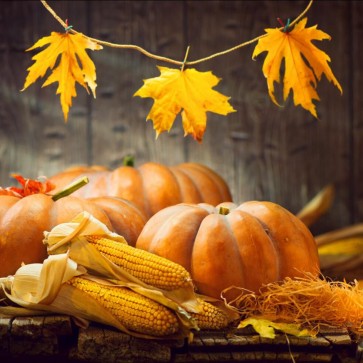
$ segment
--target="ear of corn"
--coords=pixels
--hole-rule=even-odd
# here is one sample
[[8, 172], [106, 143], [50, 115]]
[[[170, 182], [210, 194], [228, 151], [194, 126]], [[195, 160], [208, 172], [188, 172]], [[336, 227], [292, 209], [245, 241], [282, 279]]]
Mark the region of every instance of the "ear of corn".
[[197, 324], [200, 329], [209, 329], [214, 330], [225, 328], [228, 326], [229, 320], [227, 314], [223, 310], [212, 304], [198, 297], [198, 301], [201, 306], [201, 313], [191, 313], [191, 315], [195, 320]]
[[94, 235], [89, 235], [85, 238], [102, 254], [112, 262], [143, 282], [157, 288], [163, 289], [168, 291], [191, 286], [191, 279], [190, 275], [186, 269], [180, 265], [165, 258], [137, 248], [100, 236]]
[[[49, 258], [53, 257], [57, 259], [61, 255], [65, 255], [69, 261], [70, 266], [76, 266], [78, 275], [83, 274], [87, 271], [87, 279], [99, 282], [103, 285], [109, 285], [127, 288], [140, 295], [146, 297], [168, 309], [176, 316], [179, 326], [177, 333], [167, 337], [178, 338], [189, 336], [191, 328], [198, 330], [197, 322], [191, 317], [190, 312], [199, 313], [200, 308], [190, 275], [182, 266], [157, 255], [128, 245], [124, 238], [109, 231], [106, 226], [88, 213], [82, 212], [70, 222], [60, 224], [56, 226], [49, 232], [45, 233], [44, 243], [47, 247]], [[108, 309], [104, 308], [94, 299], [82, 300], [85, 293], [67, 284], [61, 291], [68, 291], [78, 297], [76, 300], [70, 296], [70, 303], [75, 303], [75, 308], [69, 310], [75, 312], [75, 316], [79, 316], [91, 321], [104, 322], [119, 329], [130, 332]], [[76, 275], [64, 272], [64, 277], [56, 279], [56, 283], [65, 282]], [[144, 331], [140, 334], [133, 331], [133, 335], [145, 335], [150, 338]], [[94, 304], [94, 308], [88, 309], [88, 305]], [[49, 272], [48, 277], [55, 275]], [[91, 301], [86, 307], [87, 300]], [[63, 273], [63, 268], [58, 269]], [[59, 311], [63, 311], [61, 306]], [[103, 289], [100, 294], [104, 293]]]
[[110, 312], [114, 316], [118, 319], [123, 326], [132, 331], [159, 337], [171, 335], [177, 332], [179, 328], [178, 320], [176, 316], [171, 310], [160, 304], [125, 287], [104, 285], [91, 280], [86, 279], [82, 277], [73, 277], [68, 283], [72, 286], [84, 292], [94, 299]]

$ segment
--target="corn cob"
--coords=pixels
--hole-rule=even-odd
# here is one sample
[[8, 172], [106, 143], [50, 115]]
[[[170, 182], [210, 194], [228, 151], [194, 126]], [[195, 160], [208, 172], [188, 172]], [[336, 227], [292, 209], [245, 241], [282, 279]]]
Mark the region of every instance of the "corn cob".
[[190, 286], [191, 282], [191, 277], [187, 270], [180, 265], [165, 258], [137, 248], [115, 241], [95, 235], [86, 236], [87, 241], [96, 247], [98, 251], [114, 263], [132, 275], [145, 283], [158, 288], [166, 290], [172, 290], [184, 287]]
[[93, 281], [80, 277], [73, 277], [68, 283], [74, 287], [84, 292], [99, 302], [104, 307], [110, 311], [114, 317], [116, 317], [121, 324], [131, 331], [142, 333], [154, 336], [166, 336], [177, 332], [179, 328], [178, 320], [175, 314], [166, 307], [156, 302], [125, 287], [103, 285]]
[[228, 318], [226, 314], [223, 310], [200, 298], [197, 299], [203, 310], [199, 313], [191, 313], [191, 315], [195, 320], [197, 324], [200, 329], [209, 329], [214, 330], [221, 329], [227, 327], [228, 323]]

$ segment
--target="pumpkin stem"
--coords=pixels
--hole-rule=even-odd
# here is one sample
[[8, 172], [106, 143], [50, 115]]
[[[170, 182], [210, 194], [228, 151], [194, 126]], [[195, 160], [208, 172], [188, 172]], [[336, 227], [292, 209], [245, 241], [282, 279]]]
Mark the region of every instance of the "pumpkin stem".
[[230, 211], [229, 208], [221, 206], [219, 209], [219, 214], [224, 215], [228, 215]]
[[71, 194], [85, 185], [86, 185], [89, 181], [88, 177], [83, 177], [81, 178], [76, 180], [57, 193], [52, 196], [52, 200], [55, 201], [56, 201]]
[[125, 166], [129, 166], [133, 167], [134, 165], [134, 157], [131, 155], [126, 155], [123, 159], [123, 165]]

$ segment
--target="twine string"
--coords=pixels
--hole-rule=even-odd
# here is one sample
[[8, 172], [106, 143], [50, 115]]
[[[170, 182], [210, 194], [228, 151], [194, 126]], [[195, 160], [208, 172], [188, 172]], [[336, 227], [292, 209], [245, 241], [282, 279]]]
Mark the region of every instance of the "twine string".
[[[154, 54], [137, 45], [131, 44], [118, 44], [100, 40], [95, 38], [89, 37], [83, 34], [81, 34], [88, 39], [101, 45], [114, 48], [125, 49], [130, 49], [135, 50], [143, 54], [148, 57], [156, 60], [173, 64], [183, 67], [186, 66], [195, 65], [212, 59], [232, 52], [246, 46], [256, 42], [260, 39], [266, 36], [267, 34], [260, 35], [250, 40], [237, 45], [233, 47], [220, 52], [215, 53], [206, 57], [202, 58], [192, 61], [185, 61], [187, 60], [180, 61]], [[78, 32], [71, 27], [59, 17], [55, 11], [50, 7], [46, 0], [40, 0], [43, 5], [62, 26], [65, 29], [70, 33], [77, 34]], [[309, 10], [312, 5], [314, 0], [310, 0], [307, 6], [293, 21], [289, 23], [288, 27], [290, 28], [304, 16]], [[284, 27], [280, 27], [279, 30], [284, 30]]]
[[183, 72], [185, 66], [187, 61], [188, 53], [189, 55], [190, 46], [187, 47], [187, 48], [183, 62], [181, 66], [181, 71]]

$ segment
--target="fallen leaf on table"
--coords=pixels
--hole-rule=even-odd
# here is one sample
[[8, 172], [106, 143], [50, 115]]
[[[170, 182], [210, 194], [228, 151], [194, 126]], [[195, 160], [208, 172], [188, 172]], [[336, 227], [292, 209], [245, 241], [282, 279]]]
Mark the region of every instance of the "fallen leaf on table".
[[56, 94], [60, 94], [60, 99], [65, 121], [68, 120], [69, 109], [72, 104], [72, 98], [77, 95], [75, 86], [76, 82], [83, 86], [89, 94], [88, 86], [95, 98], [96, 80], [96, 69], [94, 64], [87, 54], [86, 49], [97, 50], [102, 49], [102, 46], [78, 33], [76, 34], [52, 32], [50, 36], [44, 37], [39, 40], [31, 47], [26, 51], [30, 51], [48, 45], [48, 47], [37, 54], [32, 58], [35, 62], [32, 66], [28, 68], [28, 74], [22, 91], [32, 84], [36, 82], [38, 78], [43, 78], [49, 69], [53, 71], [44, 83], [42, 88], [58, 81], [58, 86]]
[[320, 81], [323, 73], [339, 90], [342, 94], [342, 89], [329, 66], [330, 58], [326, 53], [318, 49], [311, 41], [316, 40], [332, 39], [329, 35], [322, 31], [317, 29], [316, 25], [306, 29], [307, 17], [298, 22], [291, 31], [284, 32], [277, 28], [273, 29], [265, 29], [267, 35], [259, 39], [258, 43], [255, 48], [252, 57], [254, 60], [261, 52], [268, 52], [264, 62], [262, 70], [264, 75], [267, 79], [268, 91], [273, 102], [278, 105], [275, 95], [274, 82], [280, 83], [280, 69], [284, 58], [283, 99], [285, 102], [292, 89], [293, 95], [294, 105], [300, 105], [317, 118], [317, 114], [313, 100], [320, 100], [316, 90], [318, 81]]
[[286, 323], [273, 322], [267, 319], [255, 318], [248, 318], [243, 320], [239, 323], [238, 328], [241, 329], [251, 324], [254, 329], [261, 337], [266, 338], [274, 339], [276, 335], [274, 330], [278, 330], [290, 335], [293, 335], [298, 337], [307, 336], [312, 336], [317, 335], [312, 332], [306, 329], [301, 329], [300, 324]]
[[206, 128], [207, 119], [206, 112], [212, 112], [223, 115], [236, 111], [232, 107], [228, 102], [229, 98], [211, 88], [215, 87], [221, 80], [210, 72], [200, 72], [192, 68], [184, 70], [174, 69], [163, 67], [158, 67], [161, 76], [144, 80], [144, 85], [133, 95], [145, 98], [149, 97], [154, 99], [154, 103], [146, 119], [152, 120], [157, 138], [163, 131], [170, 131], [177, 115], [181, 112], [183, 127], [185, 135], [191, 134], [195, 140], [201, 142]]

